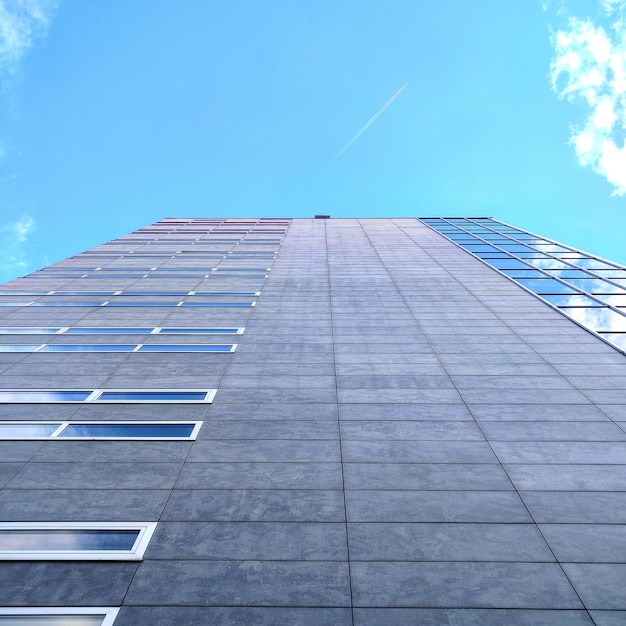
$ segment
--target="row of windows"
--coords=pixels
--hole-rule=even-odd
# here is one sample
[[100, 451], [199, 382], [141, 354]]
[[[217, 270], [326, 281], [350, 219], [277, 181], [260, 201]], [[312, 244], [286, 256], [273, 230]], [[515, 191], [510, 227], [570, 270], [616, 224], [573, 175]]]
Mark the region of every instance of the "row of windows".
[[42, 296], [46, 295], [67, 296], [178, 296], [182, 297], [191, 296], [226, 296], [259, 297], [260, 291], [91, 291], [87, 290], [83, 291], [68, 291], [62, 290], [54, 291], [7, 291], [1, 290], [0, 295], [5, 296]]
[[105, 403], [209, 403], [213, 401], [217, 390], [211, 389], [69, 389], [0, 389], [0, 403], [88, 403], [92, 402]]
[[0, 440], [46, 440], [50, 439], [83, 440], [195, 440], [202, 423], [198, 421], [188, 422], [146, 422], [68, 422], [36, 421], [32, 422], [22, 421], [0, 422]]
[[0, 560], [124, 560], [137, 561], [142, 559], [149, 542], [157, 526], [155, 522], [26, 522], [0, 522]]
[[13, 334], [167, 334], [184, 335], [189, 334], [193, 335], [198, 334], [243, 334], [245, 328], [178, 328], [148, 327], [0, 327], [0, 335]]
[[254, 307], [257, 302], [189, 302], [185, 301], [169, 302], [148, 302], [136, 301], [132, 302], [124, 301], [86, 302], [52, 302], [42, 301], [12, 302], [0, 302], [0, 307]]
[[[262, 280], [266, 279], [269, 275], [234, 275], [230, 274], [226, 275], [203, 274], [162, 274], [158, 275], [144, 274], [140, 272], [146, 272], [151, 270], [131, 268], [123, 271], [136, 271], [136, 274], [109, 274], [103, 272], [96, 275], [83, 273], [82, 275], [61, 273], [50, 276], [46, 276], [46, 278], [68, 278], [72, 279], [81, 278], [99, 279], [106, 278], [131, 278], [135, 279], [146, 278], [156, 278], [160, 280], [167, 278], [188, 278], [211, 279], [228, 279]], [[49, 270], [41, 270], [35, 273], [27, 275], [22, 278], [42, 278], [42, 273]], [[90, 271], [92, 270], [79, 270], [81, 272]]]
[[208, 352], [231, 353], [236, 350], [237, 344], [40, 344], [36, 345], [14, 344], [0, 344], [0, 353], [83, 352]]

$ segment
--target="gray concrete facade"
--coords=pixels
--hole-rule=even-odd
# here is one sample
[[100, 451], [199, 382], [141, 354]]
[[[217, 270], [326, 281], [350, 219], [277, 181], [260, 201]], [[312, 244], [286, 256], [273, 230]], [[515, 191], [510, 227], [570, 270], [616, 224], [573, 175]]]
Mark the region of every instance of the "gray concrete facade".
[[[0, 421], [203, 420], [197, 441], [0, 441], [1, 521], [146, 521], [159, 523], [142, 561], [0, 561], [0, 606], [121, 606], [114, 626], [223, 624], [298, 625], [616, 625], [626, 621], [626, 357], [416, 219], [396, 219], [293, 219], [282, 236], [251, 225], [248, 234], [206, 234], [213, 241], [109, 244], [93, 250], [111, 253], [165, 251], [174, 259], [79, 255], [52, 267], [103, 267], [80, 278], [47, 271], [0, 286], [0, 301], [88, 301], [88, 296], [11, 296], [2, 291], [116, 291], [260, 291], [255, 307], [0, 307], [1, 327], [246, 327], [243, 335], [48, 335], [35, 341], [32, 335], [0, 335], [1, 344], [62, 343], [238, 343], [235, 353], [0, 353], [0, 389], [218, 389], [212, 404], [0, 404]], [[211, 268], [271, 268], [267, 279], [184, 277]], [[181, 278], [98, 278], [114, 268], [169, 268]], [[235, 252], [226, 259], [208, 260], [174, 253], [184, 250]], [[169, 296], [128, 296], [128, 301], [174, 301]], [[256, 261], [249, 253], [274, 251], [275, 259]], [[275, 247], [257, 240], [283, 238]], [[221, 237], [248, 243], [213, 243]]]

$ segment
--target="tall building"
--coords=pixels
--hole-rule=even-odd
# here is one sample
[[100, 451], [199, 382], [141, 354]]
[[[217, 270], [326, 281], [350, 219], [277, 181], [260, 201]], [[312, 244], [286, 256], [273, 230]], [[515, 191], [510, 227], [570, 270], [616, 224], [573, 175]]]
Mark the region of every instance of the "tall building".
[[166, 219], [0, 287], [0, 625], [126, 626], [267, 625], [612, 625], [626, 623], [626, 329], [626, 268], [490, 219], [271, 219]]

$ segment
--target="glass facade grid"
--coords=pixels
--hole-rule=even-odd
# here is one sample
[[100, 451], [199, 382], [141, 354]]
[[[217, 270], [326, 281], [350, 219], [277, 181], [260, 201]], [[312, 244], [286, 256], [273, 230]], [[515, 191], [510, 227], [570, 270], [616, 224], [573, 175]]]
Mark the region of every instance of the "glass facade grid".
[[605, 260], [490, 218], [422, 218], [420, 220], [464, 249], [479, 258], [589, 330], [597, 334], [621, 351], [626, 349], [626, 324], [626, 267]]

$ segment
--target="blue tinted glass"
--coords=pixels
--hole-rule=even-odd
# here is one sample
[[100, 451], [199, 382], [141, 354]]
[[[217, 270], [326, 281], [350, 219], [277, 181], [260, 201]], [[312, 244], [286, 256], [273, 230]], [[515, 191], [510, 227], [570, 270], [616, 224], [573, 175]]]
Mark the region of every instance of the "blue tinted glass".
[[28, 306], [34, 304], [31, 302], [0, 302], [0, 306], [5, 307], [13, 307]]
[[238, 278], [241, 279], [266, 279], [265, 275], [235, 275], [235, 276], [228, 274], [216, 275], [214, 274], [209, 276], [209, 278], [214, 279]]
[[561, 308], [567, 315], [578, 321], [584, 326], [598, 332], [602, 331], [607, 332], [626, 332], [626, 316], [620, 314], [607, 308], [596, 308], [592, 309], [578, 308]]
[[601, 333], [603, 337], [610, 341], [616, 345], [621, 349], [626, 351], [626, 333]]
[[198, 328], [163, 328], [159, 330], [159, 334], [238, 334], [238, 328], [204, 328], [206, 329]]
[[153, 328], [147, 328], [111, 327], [107, 328], [87, 327], [77, 327], [73, 328], [69, 328], [64, 334], [147, 334], [151, 332]]
[[580, 295], [542, 295], [542, 298], [547, 301], [556, 306], [563, 307], [577, 307], [581, 306], [588, 307], [599, 307], [603, 306], [602, 303], [597, 302], [586, 296]]
[[51, 302], [40, 301], [36, 302], [32, 302], [31, 306], [37, 306], [44, 307], [42, 306], [59, 307], [91, 307], [100, 306], [100, 302], [95, 303], [83, 302], [71, 302], [66, 303], [60, 302]]
[[0, 551], [69, 551], [104, 550], [116, 551], [121, 550], [131, 550], [139, 534], [137, 530], [53, 529], [14, 530], [10, 529], [0, 529]]
[[150, 438], [164, 437], [181, 438], [186, 438], [190, 436], [194, 428], [194, 424], [104, 424], [71, 424], [61, 432], [60, 437], [95, 438], [105, 437], [118, 438], [139, 438], [143, 437]]
[[528, 258], [527, 262], [533, 265], [542, 269], [551, 270], [568, 269], [570, 266], [555, 260], [548, 258]]
[[578, 293], [577, 290], [552, 279], [518, 279], [518, 282], [538, 294], [573, 294]]
[[15, 328], [8, 327], [0, 328], [0, 334], [56, 334], [61, 328], [41, 328], [33, 327], [27, 328], [13, 327]]
[[195, 295], [200, 296], [200, 295], [209, 296], [245, 296], [252, 297], [257, 296], [257, 292], [251, 291], [243, 291], [239, 292], [233, 291], [229, 292], [225, 291], [224, 292], [214, 291], [194, 291]]
[[531, 270], [533, 269], [523, 270], [516, 269], [512, 270], [506, 269], [501, 269], [502, 272], [512, 278], [543, 278], [547, 276], [538, 270]]
[[74, 614], [70, 615], [58, 614], [31, 614], [23, 613], [18, 615], [4, 615], [0, 614], [0, 626], [100, 626], [102, 625], [105, 614]]
[[597, 272], [604, 277], [609, 278], [619, 278], [626, 279], [626, 270], [611, 269], [611, 270], [606, 269], [602, 269]]
[[110, 302], [105, 306], [112, 307], [166, 307], [177, 306], [178, 302], [177, 301], [167, 302], [125, 302], [116, 300]]
[[32, 352], [37, 349], [40, 345], [0, 345], [0, 352]]
[[520, 252], [533, 252], [532, 248], [520, 244], [510, 243], [503, 243], [500, 247], [509, 252], [516, 254]]
[[231, 345], [154, 345], [144, 345], [139, 348], [138, 352], [230, 352], [232, 347]]
[[562, 270], [554, 270], [550, 272], [552, 274], [561, 278], [567, 279], [574, 278], [594, 278], [592, 275], [582, 270], [570, 269], [564, 269]]
[[16, 391], [0, 390], [0, 402], [10, 403], [11, 402], [77, 402], [84, 401], [91, 393], [91, 391], [36, 391], [22, 390]]
[[489, 264], [499, 269], [529, 269], [529, 266], [522, 262], [512, 258], [507, 258], [503, 259], [489, 259]]
[[187, 296], [188, 292], [149, 291], [124, 291], [122, 295], [131, 296]]
[[478, 253], [491, 252], [498, 252], [497, 248], [485, 244], [479, 245], [472, 245], [462, 242], [463, 247], [472, 252]]
[[599, 294], [616, 294], [623, 293], [624, 289], [606, 282], [601, 279], [596, 279], [590, 278], [588, 279], [568, 279], [568, 282], [590, 293]]
[[195, 302], [183, 302], [182, 306], [186, 307], [190, 306], [203, 307], [251, 307], [253, 303], [239, 302], [225, 302], [221, 303]]
[[53, 295], [63, 295], [82, 296], [80, 295], [89, 296], [103, 296], [112, 295], [116, 292], [110, 291], [55, 291]]
[[203, 401], [206, 396], [206, 392], [103, 392], [98, 399], [100, 401], [188, 401]]
[[0, 424], [0, 439], [24, 439], [50, 436], [61, 424], [57, 423], [55, 424]]
[[101, 345], [90, 344], [83, 345], [61, 344], [51, 344], [43, 347], [39, 352], [131, 352], [135, 347], [135, 345], [123, 345], [119, 344]]
[[575, 255], [572, 255], [568, 260], [569, 262], [581, 267], [593, 270], [596, 269], [616, 269], [615, 266], [603, 262], [596, 259], [590, 258], [571, 258]]

